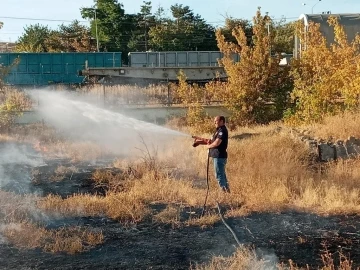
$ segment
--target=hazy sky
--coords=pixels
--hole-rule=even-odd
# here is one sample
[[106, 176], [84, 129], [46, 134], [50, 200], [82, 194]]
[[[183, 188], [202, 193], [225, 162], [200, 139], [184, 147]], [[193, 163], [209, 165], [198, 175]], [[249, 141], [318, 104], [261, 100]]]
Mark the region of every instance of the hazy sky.
[[[177, 3], [187, 5], [196, 13], [200, 15], [209, 23], [215, 26], [222, 25], [225, 16], [231, 16], [237, 18], [251, 19], [255, 13], [258, 6], [262, 7], [262, 12], [269, 12], [270, 15], [277, 19], [283, 16], [292, 20], [297, 19], [301, 13], [311, 13], [313, 8], [314, 13], [320, 13], [324, 11], [330, 11], [333, 13], [360, 13], [360, 0], [321, 0], [321, 3], [317, 0], [176, 0], [152, 0], [153, 12], [160, 4], [168, 14], [170, 5]], [[94, 4], [94, 0], [61, 0], [57, 1], [51, 0], [1, 0], [0, 7], [0, 21], [4, 22], [4, 26], [0, 33], [0, 41], [13, 42], [22, 34], [23, 28], [27, 25], [39, 23], [56, 29], [59, 24], [76, 19], [83, 20], [80, 15], [80, 7], [89, 7]], [[119, 0], [124, 6], [126, 13], [137, 13], [143, 0]], [[32, 19], [45, 19], [43, 20], [30, 20]], [[50, 20], [60, 20], [58, 21], [48, 21]]]

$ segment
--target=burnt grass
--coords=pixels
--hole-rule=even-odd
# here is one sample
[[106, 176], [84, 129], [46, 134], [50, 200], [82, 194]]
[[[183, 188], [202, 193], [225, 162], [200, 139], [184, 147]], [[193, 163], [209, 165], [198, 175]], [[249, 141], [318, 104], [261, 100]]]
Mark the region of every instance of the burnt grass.
[[[86, 216], [74, 218], [64, 218], [48, 221], [43, 225], [50, 229], [67, 226], [79, 226], [102, 231], [104, 236], [104, 243], [88, 251], [76, 255], [46, 253], [38, 249], [32, 250], [19, 249], [6, 243], [0, 242], [0, 269], [189, 269], [191, 265], [209, 262], [213, 256], [231, 256], [236, 249], [237, 245], [232, 235], [221, 221], [208, 228], [202, 228], [195, 226], [186, 226], [175, 228], [169, 225], [155, 223], [150, 220], [146, 220], [139, 224], [131, 224], [123, 225], [116, 221], [103, 217], [95, 218]], [[291, 211], [277, 213], [253, 213], [245, 217], [226, 219], [242, 244], [255, 249], [260, 258], [269, 259], [277, 263], [286, 262], [290, 259], [300, 267], [304, 267], [308, 265], [310, 269], [316, 269], [322, 265], [321, 255], [327, 252], [334, 254], [335, 264], [338, 264], [339, 252], [350, 258], [353, 262], [353, 267], [360, 267], [360, 215], [319, 216], [314, 214]], [[79, 163], [74, 165], [69, 160], [49, 160], [39, 166], [33, 167], [14, 163], [4, 164], [2, 169], [14, 178], [22, 176], [23, 180], [1, 186], [3, 190], [9, 190], [19, 193], [35, 193], [45, 196], [49, 194], [56, 194], [63, 197], [76, 193], [103, 194], [106, 190], [96, 187], [91, 179], [91, 174], [97, 169], [106, 167], [106, 162], [94, 164]], [[62, 180], [50, 182], [46, 181], [60, 165], [65, 166], [75, 165], [78, 171], [64, 174]], [[165, 205], [155, 205], [152, 210], [159, 211], [165, 208]], [[182, 217], [187, 220], [189, 209], [184, 208]], [[36, 180], [31, 174], [35, 168], [38, 172]], [[202, 209], [194, 209], [198, 216]], [[221, 209], [226, 212], [225, 208]]]

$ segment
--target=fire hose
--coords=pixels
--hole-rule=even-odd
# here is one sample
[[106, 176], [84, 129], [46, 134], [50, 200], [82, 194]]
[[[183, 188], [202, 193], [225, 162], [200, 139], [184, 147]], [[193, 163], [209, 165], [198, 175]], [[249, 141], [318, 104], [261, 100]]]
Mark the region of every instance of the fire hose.
[[[208, 150], [207, 158], [206, 175], [206, 181], [207, 187], [206, 194], [202, 210], [201, 215], [201, 217], [203, 217], [205, 213], [206, 209], [206, 207], [209, 191], [209, 168], [210, 154], [210, 150]], [[211, 143], [211, 140], [209, 139], [202, 138], [197, 136], [193, 136], [191, 137], [195, 139], [192, 146], [195, 147], [199, 146], [200, 145], [206, 145]]]
[[[201, 217], [203, 217], [205, 213], [206, 209], [206, 206], [209, 193], [209, 167], [210, 153], [210, 149], [208, 150], [207, 159], [206, 175], [206, 179], [207, 189], [205, 199], [202, 210]], [[232, 229], [226, 222], [221, 212], [219, 202], [216, 201], [216, 204], [220, 218], [223, 223], [233, 236], [235, 240], [240, 247], [242, 247], [242, 245], [237, 237], [235, 233]], [[200, 145], [206, 145], [211, 143], [211, 141], [212, 140], [203, 138], [196, 136], [192, 136], [193, 139], [195, 139], [192, 146], [196, 147]]]

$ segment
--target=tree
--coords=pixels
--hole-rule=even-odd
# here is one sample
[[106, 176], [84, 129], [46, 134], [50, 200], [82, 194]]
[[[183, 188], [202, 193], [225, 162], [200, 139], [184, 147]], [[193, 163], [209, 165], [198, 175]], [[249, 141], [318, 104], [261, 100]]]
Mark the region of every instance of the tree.
[[272, 24], [275, 33], [274, 36], [272, 51], [276, 53], [276, 52], [281, 53], [285, 53], [292, 54], [293, 52], [294, 46], [295, 28], [296, 22], [288, 22], [287, 23], [285, 19], [283, 19], [278, 22]]
[[36, 25], [31, 25], [24, 28], [24, 33], [18, 40], [15, 47], [15, 51], [20, 52], [46, 52], [48, 51], [46, 46], [45, 41], [49, 38], [51, 31], [47, 26], [45, 26], [38, 24], [34, 24]]
[[333, 43], [329, 46], [325, 38], [321, 33], [319, 24], [310, 23], [305, 32], [304, 24], [298, 24], [296, 28], [297, 35], [300, 37], [302, 48], [306, 48], [301, 51], [301, 57], [293, 62], [292, 75], [294, 78], [294, 90], [292, 96], [296, 104], [288, 121], [295, 122], [310, 122], [322, 120], [326, 116], [333, 115], [346, 110], [351, 110], [358, 109], [360, 104], [359, 100], [360, 94], [360, 67], [358, 64], [360, 60], [360, 37], [358, 34], [352, 42], [348, 42], [346, 34], [343, 28], [335, 17], [329, 17], [328, 24], [334, 28], [335, 39]]
[[143, 1], [143, 5], [141, 6], [140, 13], [137, 14], [137, 27], [132, 33], [131, 39], [130, 40], [128, 44], [128, 48], [132, 51], [148, 51], [149, 45], [149, 27], [154, 25], [156, 24], [155, 17], [151, 12], [152, 9], [151, 2]]
[[[220, 29], [216, 32], [217, 41], [220, 49], [225, 55], [221, 62], [225, 69], [228, 76], [228, 82], [211, 84], [208, 88], [213, 91], [217, 98], [224, 101], [226, 106], [233, 112], [233, 117], [237, 122], [246, 123], [252, 123], [254, 122], [263, 123], [281, 118], [288, 102], [292, 85], [288, 75], [288, 68], [279, 66], [280, 56], [271, 57], [271, 35], [269, 35], [267, 25], [270, 20], [269, 16], [260, 14], [262, 13], [259, 7], [256, 15], [253, 19], [253, 36], [252, 40], [253, 44], [248, 45], [248, 39], [242, 26], [235, 27], [232, 33], [238, 44], [226, 41]], [[235, 54], [240, 54], [240, 62], [234, 62], [231, 55]], [[274, 104], [270, 106], [267, 104]]]
[[[136, 30], [137, 24], [137, 16], [132, 14], [126, 14], [122, 4], [115, 0], [94, 0], [96, 5], [95, 7], [85, 8], [81, 8], [81, 14], [84, 19], [91, 19], [91, 25], [92, 35], [95, 36], [94, 28], [97, 28], [100, 34], [99, 37], [101, 44], [101, 49], [109, 51], [122, 51], [126, 56], [128, 51], [128, 43], [132, 36], [132, 32]], [[97, 20], [95, 22], [95, 11]]]
[[91, 35], [90, 29], [87, 27], [82, 25], [76, 20], [69, 25], [65, 25], [63, 24], [59, 26], [59, 30], [51, 32], [49, 36], [45, 42], [48, 52], [58, 52], [62, 51], [67, 52], [87, 52], [96, 50], [95, 42]]
[[235, 19], [231, 17], [227, 17], [225, 20], [225, 25], [221, 29], [221, 31], [224, 36], [226, 41], [230, 42], [237, 43], [236, 39], [232, 34], [233, 30], [236, 28], [242, 28], [244, 32], [247, 39], [247, 45], [251, 45], [252, 44], [253, 30], [252, 24], [250, 20], [239, 19]]
[[204, 21], [199, 15], [195, 15], [191, 9], [187, 6], [177, 4], [170, 7], [173, 19], [169, 18], [162, 18], [161, 15], [162, 10], [160, 9], [158, 14], [156, 17], [158, 21], [156, 25], [150, 28], [149, 34], [150, 38], [150, 44], [154, 50], [217, 50], [215, 36], [215, 29]]
[[9, 129], [11, 125], [15, 122], [16, 118], [22, 114], [22, 111], [29, 110], [32, 103], [30, 98], [26, 96], [24, 92], [16, 90], [9, 88], [5, 89], [0, 92], [0, 132], [2, 132]]
[[150, 14], [152, 14], [151, 11], [152, 10], [151, 1], [148, 2], [144, 1], [142, 2], [145, 3], [141, 6], [140, 17], [139, 27], [144, 27], [144, 37], [145, 51], [147, 51], [148, 47], [148, 28], [150, 21], [154, 21], [154, 17]]

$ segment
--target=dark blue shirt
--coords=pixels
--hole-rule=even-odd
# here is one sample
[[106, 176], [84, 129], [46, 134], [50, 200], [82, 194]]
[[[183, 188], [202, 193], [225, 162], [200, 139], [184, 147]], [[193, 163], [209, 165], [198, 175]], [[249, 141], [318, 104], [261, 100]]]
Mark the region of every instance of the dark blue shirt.
[[221, 139], [221, 143], [217, 147], [213, 148], [210, 149], [209, 156], [213, 158], [227, 158], [228, 135], [228, 131], [225, 125], [217, 128], [216, 132], [214, 133], [212, 138], [211, 143], [215, 141], [217, 138]]

